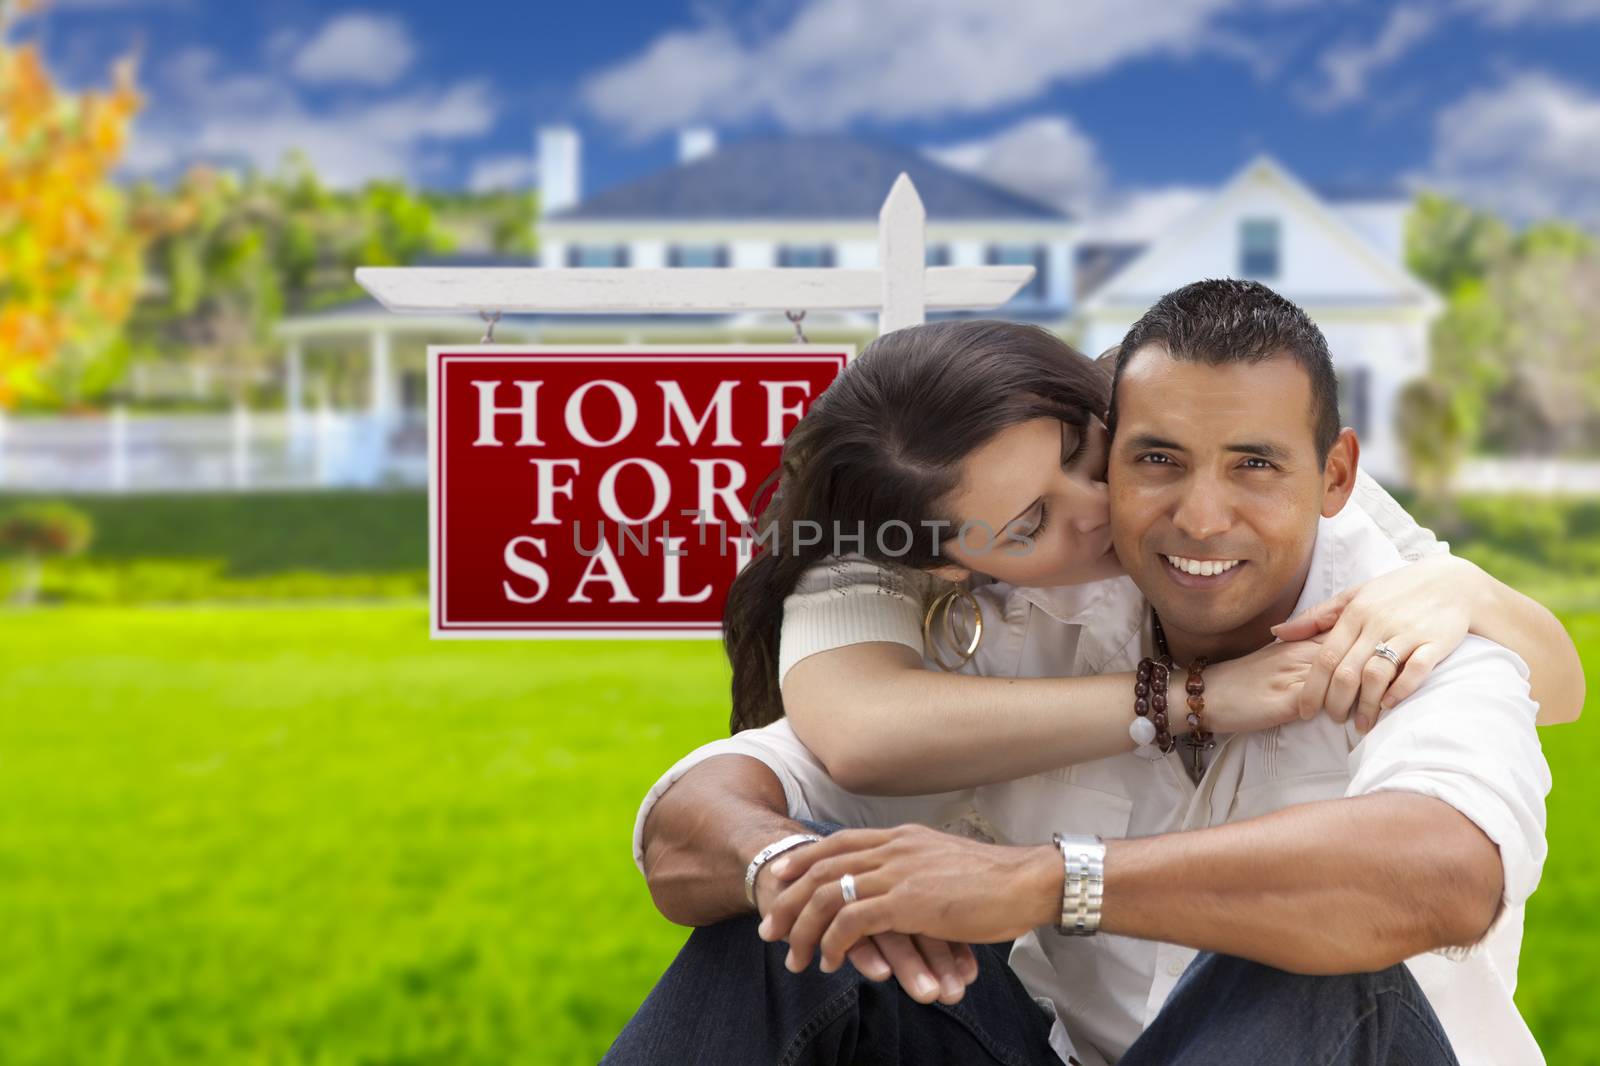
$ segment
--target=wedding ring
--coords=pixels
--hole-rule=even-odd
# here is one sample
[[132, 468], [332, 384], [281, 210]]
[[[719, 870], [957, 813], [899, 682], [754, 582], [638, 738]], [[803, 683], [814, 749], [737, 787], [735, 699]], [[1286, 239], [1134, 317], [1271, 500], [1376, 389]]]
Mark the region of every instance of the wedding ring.
[[845, 904], [857, 902], [857, 894], [854, 876], [848, 873], [840, 877], [839, 883]]
[[1400, 660], [1398, 655], [1394, 649], [1384, 642], [1379, 642], [1375, 647], [1373, 655], [1384, 658], [1397, 668], [1400, 664]]

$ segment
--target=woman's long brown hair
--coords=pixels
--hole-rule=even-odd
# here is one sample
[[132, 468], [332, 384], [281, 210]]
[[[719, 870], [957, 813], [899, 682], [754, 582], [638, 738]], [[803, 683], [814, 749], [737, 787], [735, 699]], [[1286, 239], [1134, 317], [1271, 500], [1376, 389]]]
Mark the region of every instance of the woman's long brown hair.
[[[959, 483], [962, 461], [1006, 427], [1049, 416], [1080, 427], [1107, 407], [1108, 377], [1103, 369], [1044, 328], [993, 320], [953, 320], [902, 329], [877, 338], [820, 394], [786, 439], [779, 466], [757, 492], [757, 500], [776, 478], [776, 487], [755, 523], [758, 552], [733, 582], [724, 608], [724, 645], [732, 667], [732, 731], [767, 725], [784, 714], [776, 669], [783, 604], [805, 570], [832, 554], [835, 527], [849, 535], [863, 527], [867, 534], [849, 549], [878, 563], [929, 569], [952, 561], [938, 552], [925, 522], [954, 520], [939, 504]], [[886, 555], [875, 532], [892, 522], [908, 523], [915, 534], [904, 554]], [[823, 530], [820, 543], [797, 546], [792, 532], [814, 522]], [[896, 551], [906, 537], [897, 531], [883, 540]]]

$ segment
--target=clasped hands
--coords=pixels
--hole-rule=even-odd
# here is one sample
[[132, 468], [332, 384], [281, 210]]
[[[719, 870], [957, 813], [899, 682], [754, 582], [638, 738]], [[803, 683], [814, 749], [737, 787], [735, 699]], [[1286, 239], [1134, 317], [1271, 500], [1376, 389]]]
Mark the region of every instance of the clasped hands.
[[[893, 976], [917, 1002], [957, 1002], [979, 971], [969, 944], [1007, 941], [1059, 918], [1063, 865], [1055, 846], [1016, 847], [986, 844], [914, 824], [880, 830], [844, 830], [784, 854], [763, 868], [757, 882], [757, 904], [764, 916], [758, 933], [767, 941], [785, 940], [791, 945], [785, 965], [794, 973], [804, 970], [818, 951], [823, 972], [836, 971], [847, 958], [864, 976], [877, 981]], [[857, 902], [845, 904], [839, 880], [845, 873], [855, 876]]]

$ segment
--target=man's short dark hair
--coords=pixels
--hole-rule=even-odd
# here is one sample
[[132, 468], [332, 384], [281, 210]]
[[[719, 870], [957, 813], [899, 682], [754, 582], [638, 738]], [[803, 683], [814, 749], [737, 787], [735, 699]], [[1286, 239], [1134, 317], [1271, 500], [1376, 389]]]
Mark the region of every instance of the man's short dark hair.
[[1117, 392], [1124, 369], [1135, 353], [1149, 344], [1161, 344], [1172, 359], [1218, 365], [1237, 363], [1256, 364], [1285, 353], [1299, 363], [1310, 376], [1314, 441], [1320, 461], [1325, 461], [1340, 431], [1336, 374], [1324, 335], [1302, 309], [1267, 286], [1252, 280], [1210, 279], [1189, 284], [1163, 296], [1132, 326], [1117, 350], [1107, 427], [1115, 435]]

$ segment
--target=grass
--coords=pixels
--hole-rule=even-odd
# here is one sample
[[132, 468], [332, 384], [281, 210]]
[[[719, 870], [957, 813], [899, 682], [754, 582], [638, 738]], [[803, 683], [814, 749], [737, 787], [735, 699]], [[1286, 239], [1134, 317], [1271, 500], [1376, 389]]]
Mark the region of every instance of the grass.
[[725, 671], [714, 643], [430, 643], [417, 607], [320, 609], [93, 609], [0, 613], [0, 1027], [0, 1061], [17, 1064], [594, 1062], [684, 938], [654, 912], [628, 851], [632, 811], [659, 771], [698, 741], [724, 731]]
[[[1600, 744], [1600, 715], [1589, 709], [1580, 722], [1541, 731], [1542, 744], [1552, 772], [1553, 787], [1547, 802], [1549, 855], [1540, 885], [1527, 906], [1523, 951], [1519, 968], [1517, 1003], [1551, 1064], [1600, 1064], [1600, 1018], [1594, 990], [1600, 986], [1600, 873], [1594, 858], [1600, 850], [1600, 826], [1594, 815], [1600, 796], [1593, 775], [1593, 754]], [[1581, 652], [1590, 695], [1600, 695], [1600, 612], [1563, 617]]]
[[[411, 605], [325, 608], [78, 608], [0, 613], [0, 1041], [0, 1061], [11, 1064], [317, 1063], [567, 1063], [596, 1061], [683, 941], [684, 931], [658, 917], [629, 856], [628, 834], [639, 798], [661, 770], [696, 744], [725, 733], [726, 670], [716, 643], [428, 643], [421, 609]], [[1550, 799], [1550, 863], [1529, 909], [1518, 1001], [1553, 1064], [1600, 1062], [1600, 1020], [1590, 1008], [1600, 969], [1600, 917], [1591, 859], [1600, 841], [1587, 774], [1600, 726], [1595, 717], [1543, 733], [1557, 786]], [[1571, 619], [1592, 673], [1600, 668], [1600, 614]]]

